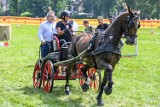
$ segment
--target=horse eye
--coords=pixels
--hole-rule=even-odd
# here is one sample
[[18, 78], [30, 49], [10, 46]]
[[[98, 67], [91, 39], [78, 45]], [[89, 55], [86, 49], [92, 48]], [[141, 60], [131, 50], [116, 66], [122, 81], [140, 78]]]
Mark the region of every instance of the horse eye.
[[128, 25], [128, 27], [133, 27], [134, 26], [134, 22], [132, 21], [130, 21]]

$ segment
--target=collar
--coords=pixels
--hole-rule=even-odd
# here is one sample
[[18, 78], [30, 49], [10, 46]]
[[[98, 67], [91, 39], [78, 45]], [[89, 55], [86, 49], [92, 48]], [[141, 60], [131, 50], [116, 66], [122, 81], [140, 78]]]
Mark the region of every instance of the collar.
[[62, 21], [61, 20], [62, 24], [64, 24], [65, 25], [69, 23]]
[[47, 20], [47, 23], [53, 24], [54, 22], [55, 21], [51, 22]]

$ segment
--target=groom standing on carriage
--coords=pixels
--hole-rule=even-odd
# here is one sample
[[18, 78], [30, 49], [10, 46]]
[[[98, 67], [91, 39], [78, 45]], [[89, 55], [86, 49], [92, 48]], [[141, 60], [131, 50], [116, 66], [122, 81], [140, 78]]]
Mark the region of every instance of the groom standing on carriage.
[[[58, 36], [58, 38], [60, 41], [61, 50], [60, 53], [60, 58], [61, 62], [63, 60], [67, 60], [68, 56], [68, 50], [67, 46], [68, 48], [68, 43], [72, 41], [72, 36], [71, 34], [73, 31], [71, 23], [69, 22], [70, 16], [70, 12], [69, 12], [65, 10], [66, 11], [63, 11], [60, 15], [61, 22], [60, 20], [56, 25], [57, 32]], [[66, 76], [64, 75], [66, 74], [65, 71], [66, 67], [64, 65], [62, 68], [62, 75]]]
[[[58, 37], [60, 41], [60, 44], [61, 46], [68, 42], [71, 42], [72, 40], [72, 35], [71, 34], [73, 31], [71, 23], [69, 22], [70, 16], [70, 12], [66, 11], [63, 11], [60, 15], [61, 22], [60, 20], [56, 25], [57, 33], [58, 33]], [[66, 60], [67, 58], [67, 54], [69, 53], [65, 52], [61, 52], [60, 56], [60, 60]]]

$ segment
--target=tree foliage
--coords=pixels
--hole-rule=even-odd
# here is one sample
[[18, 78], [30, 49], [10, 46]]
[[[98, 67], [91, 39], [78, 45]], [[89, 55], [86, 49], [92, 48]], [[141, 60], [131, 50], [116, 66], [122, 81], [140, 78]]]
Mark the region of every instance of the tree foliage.
[[110, 15], [111, 13], [110, 12], [114, 6], [114, 5], [116, 2], [116, 0], [83, 0], [84, 11], [88, 13], [93, 12], [93, 14], [96, 18], [98, 15], [102, 15], [106, 17]]
[[48, 7], [51, 7], [53, 11], [54, 10], [56, 13], [60, 13], [62, 10], [67, 9], [66, 7], [70, 0], [28, 0], [30, 1], [26, 0], [8, 0], [9, 8], [10, 12], [10, 16], [11, 15], [19, 16], [21, 13], [28, 12], [32, 13], [33, 16], [31, 17], [45, 17], [45, 16], [49, 10], [48, 11]]
[[83, 1], [84, 11], [87, 13], [93, 12], [96, 17], [99, 15], [101, 15], [105, 17], [108, 17], [110, 15], [115, 15], [116, 17], [117, 13], [120, 13], [125, 10], [124, 9], [123, 4], [126, 3], [129, 5], [132, 10], [140, 10], [141, 12], [141, 18], [143, 19], [148, 18], [148, 19], [152, 18], [156, 18], [159, 19], [160, 17], [160, 0], [95, 0], [97, 1], [93, 0], [81, 0]]
[[[128, 4], [132, 10], [140, 10], [141, 12], [141, 17], [142, 19], [149, 18], [160, 18], [160, 0], [82, 0], [83, 8], [85, 9], [82, 11], [89, 14], [93, 16], [91, 17], [96, 17], [100, 15], [107, 17], [111, 15], [115, 15], [115, 16], [121, 12], [124, 11], [123, 5], [125, 1]], [[9, 9], [10, 15], [15, 15], [19, 16], [21, 13], [28, 12], [32, 13], [33, 16], [31, 17], [37, 17], [35, 16], [41, 17], [45, 17], [46, 13], [49, 11], [48, 8], [49, 6], [55, 11], [58, 16], [62, 10], [66, 10], [67, 8], [68, 3], [73, 0], [28, 0], [7, 0], [7, 1], [9, 5]], [[1, 12], [1, 7], [0, 10]]]

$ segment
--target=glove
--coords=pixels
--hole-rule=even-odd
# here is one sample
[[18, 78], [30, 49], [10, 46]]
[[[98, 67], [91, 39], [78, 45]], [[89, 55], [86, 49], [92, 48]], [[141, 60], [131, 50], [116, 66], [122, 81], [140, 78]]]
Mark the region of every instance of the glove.
[[64, 32], [67, 33], [71, 31], [69, 29], [65, 29]]

